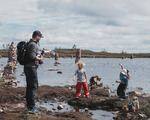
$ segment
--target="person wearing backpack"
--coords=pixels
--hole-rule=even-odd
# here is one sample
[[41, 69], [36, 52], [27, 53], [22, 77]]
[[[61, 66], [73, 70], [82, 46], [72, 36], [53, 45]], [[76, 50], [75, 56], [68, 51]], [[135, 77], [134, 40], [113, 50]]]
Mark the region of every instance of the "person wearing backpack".
[[27, 109], [29, 113], [34, 114], [40, 114], [40, 112], [36, 109], [35, 104], [35, 98], [38, 88], [38, 81], [37, 70], [38, 66], [36, 65], [36, 61], [42, 61], [43, 59], [42, 53], [40, 57], [37, 56], [37, 54], [39, 51], [38, 45], [37, 45], [39, 42], [42, 37], [43, 39], [43, 37], [40, 31], [37, 30], [33, 32], [32, 37], [26, 47], [26, 53], [25, 57], [27, 58], [26, 63], [25, 65], [24, 63], [24, 70], [26, 78], [27, 85], [26, 92]]

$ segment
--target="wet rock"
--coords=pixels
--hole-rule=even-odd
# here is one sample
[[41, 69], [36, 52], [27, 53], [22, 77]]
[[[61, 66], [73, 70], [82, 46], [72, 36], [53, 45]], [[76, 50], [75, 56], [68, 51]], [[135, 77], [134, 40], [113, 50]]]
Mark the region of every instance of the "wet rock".
[[120, 111], [116, 111], [112, 112], [112, 114], [118, 114], [119, 112]]
[[143, 89], [144, 88], [138, 87], [137, 86], [136, 90], [142, 91]]
[[62, 105], [58, 105], [57, 109], [61, 110], [62, 109], [65, 107]]
[[95, 114], [93, 112], [89, 112], [89, 113], [91, 116]]
[[106, 85], [105, 84], [104, 89], [110, 89], [108, 85]]
[[59, 74], [63, 74], [63, 72], [61, 71], [56, 72]]
[[25, 73], [23, 72], [19, 75], [21, 76], [25, 76]]
[[58, 71], [60, 69], [54, 69], [50, 68], [50, 69], [47, 70], [49, 71]]
[[55, 110], [50, 110], [46, 112], [46, 114], [51, 115], [54, 111]]
[[131, 91], [133, 92], [129, 92], [130, 95], [140, 96], [144, 95], [142, 93], [135, 91]]
[[58, 102], [58, 99], [56, 98], [54, 98], [54, 101]]
[[84, 109], [86, 113], [87, 112], [90, 110], [87, 108]]
[[70, 87], [67, 89], [71, 90], [73, 88]]
[[144, 114], [139, 114], [139, 118], [146, 118], [148, 117]]
[[101, 96], [109, 97], [110, 95], [109, 91], [106, 89], [107, 90], [100, 88], [96, 89], [92, 89], [91, 92], [92, 95]]
[[3, 109], [0, 109], [0, 113], [4, 112]]
[[57, 108], [52, 108], [53, 111], [57, 110], [55, 109]]

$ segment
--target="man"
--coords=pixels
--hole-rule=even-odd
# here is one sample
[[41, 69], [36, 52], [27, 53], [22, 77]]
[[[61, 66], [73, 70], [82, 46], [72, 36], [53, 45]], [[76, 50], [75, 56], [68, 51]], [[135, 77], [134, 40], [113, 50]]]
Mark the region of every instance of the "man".
[[43, 39], [43, 37], [40, 31], [36, 30], [38, 31], [34, 31], [32, 35], [32, 39], [30, 39], [30, 41], [27, 47], [27, 55], [30, 62], [29, 62], [24, 66], [24, 70], [26, 77], [27, 86], [26, 90], [26, 94], [27, 108], [29, 113], [36, 114], [40, 114], [40, 112], [36, 109], [35, 104], [35, 98], [38, 88], [38, 83], [37, 68], [38, 68], [36, 64], [35, 65], [35, 61], [41, 61], [43, 60], [43, 56], [39, 57], [37, 57], [37, 54], [39, 50], [37, 43], [39, 42], [42, 37]]

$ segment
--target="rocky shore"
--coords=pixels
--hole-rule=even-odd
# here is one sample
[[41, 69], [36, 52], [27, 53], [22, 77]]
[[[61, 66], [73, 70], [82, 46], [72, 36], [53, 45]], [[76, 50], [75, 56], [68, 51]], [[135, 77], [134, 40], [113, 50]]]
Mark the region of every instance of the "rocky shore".
[[112, 119], [118, 120], [122, 120], [135, 119], [135, 120], [142, 119], [146, 119], [150, 118], [150, 97], [142, 94], [139, 94], [135, 92], [131, 92], [130, 95], [130, 99], [131, 99], [135, 96], [137, 96], [139, 100], [140, 105], [140, 109], [135, 112], [127, 112], [122, 109], [124, 105], [128, 105], [128, 99], [125, 101], [121, 101], [117, 98], [112, 96], [110, 96], [109, 90], [103, 87], [96, 87], [90, 90], [91, 97], [89, 99], [84, 97], [84, 95], [82, 95], [82, 97], [78, 99], [75, 98], [75, 86], [67, 86], [61, 87], [57, 86], [53, 87], [44, 85], [46, 86], [40, 86], [39, 89], [37, 96], [37, 102], [43, 100], [45, 103], [51, 100], [55, 102], [57, 102], [64, 101], [75, 108], [84, 109], [84, 111], [82, 112], [71, 111], [69, 112], [55, 112], [55, 109], [59, 109], [59, 107], [63, 110], [63, 105], [55, 108], [52, 109], [54, 110], [47, 110], [44, 108], [39, 108], [42, 113], [42, 114], [38, 116], [34, 115], [28, 114], [25, 107], [25, 87], [19, 87], [15, 88], [9, 87], [1, 87], [0, 90], [0, 116], [1, 120], [15, 120], [13, 119], [20, 120], [24, 120], [22, 119], [29, 120], [35, 119], [46, 120], [92, 120], [91, 116], [94, 114], [87, 112], [88, 110], [92, 109], [97, 110], [101, 109], [102, 110], [110, 111], [116, 115], [117, 116]]

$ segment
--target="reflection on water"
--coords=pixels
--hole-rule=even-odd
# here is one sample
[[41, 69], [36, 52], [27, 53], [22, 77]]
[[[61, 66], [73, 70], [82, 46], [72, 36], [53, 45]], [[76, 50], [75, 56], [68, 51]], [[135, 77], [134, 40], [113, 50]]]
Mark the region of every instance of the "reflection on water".
[[[65, 102], [57, 102], [49, 101], [45, 103], [46, 102], [40, 101], [42, 102], [38, 102], [35, 104], [39, 107], [43, 107], [47, 109], [48, 110], [52, 110], [54, 108], [56, 108], [56, 109], [53, 114], [53, 115], [58, 112], [71, 112], [69, 111], [78, 112], [85, 112], [85, 110], [83, 109], [76, 109], [73, 107], [69, 105]], [[105, 119], [109, 120], [113, 120], [113, 117], [116, 115], [114, 115], [110, 112], [105, 111], [101, 110], [89, 110], [87, 113], [87, 114], [92, 113], [93, 113], [92, 118], [98, 120], [107, 120]], [[64, 106], [64, 108], [60, 110], [57, 109], [58, 104], [59, 106], [60, 104]]]

